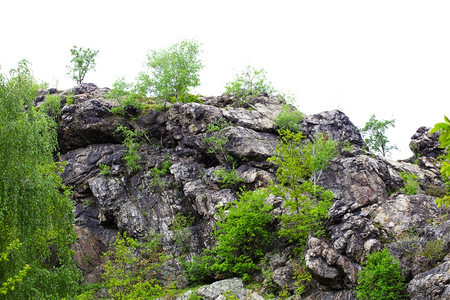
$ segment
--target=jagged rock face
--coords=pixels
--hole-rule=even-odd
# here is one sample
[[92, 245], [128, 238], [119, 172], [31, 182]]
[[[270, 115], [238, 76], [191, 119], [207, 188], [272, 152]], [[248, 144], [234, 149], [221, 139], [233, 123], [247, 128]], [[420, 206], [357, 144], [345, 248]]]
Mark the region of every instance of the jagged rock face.
[[[213, 234], [219, 208], [236, 199], [239, 188], [245, 185], [249, 189], [266, 187], [275, 177], [275, 167], [266, 161], [274, 154], [278, 139], [274, 119], [283, 106], [279, 98], [266, 96], [248, 99], [248, 109], [236, 106], [236, 99], [230, 96], [203, 98], [204, 103], [175, 103], [165, 112], [149, 111], [132, 120], [114, 115], [108, 110], [115, 104], [103, 99], [106, 89], [100, 89], [93, 85], [82, 85], [71, 90], [77, 104], [64, 106], [62, 110], [59, 137], [62, 159], [67, 162], [62, 178], [65, 184], [73, 187], [75, 223], [78, 240], [73, 246], [77, 263], [83, 271], [87, 282], [94, 282], [100, 278], [102, 254], [118, 231], [127, 231], [131, 236], [139, 238], [153, 232], [161, 234], [164, 248], [176, 257], [185, 253], [187, 258], [215, 245]], [[423, 248], [428, 241], [439, 237], [444, 238], [450, 229], [450, 222], [441, 216], [446, 212], [435, 207], [434, 200], [445, 188], [433, 156], [436, 151], [428, 151], [413, 164], [406, 162], [393, 162], [364, 151], [365, 144], [358, 130], [342, 112], [335, 110], [306, 117], [302, 123], [304, 134], [312, 140], [316, 134], [323, 132], [326, 136], [351, 145], [353, 149], [342, 151], [322, 173], [318, 183], [334, 193], [335, 197], [326, 226], [328, 238], [308, 237], [306, 253], [306, 266], [314, 280], [307, 299], [353, 299], [351, 289], [355, 286], [358, 272], [362, 269], [367, 254], [387, 247], [400, 262], [410, 283], [409, 290], [418, 299], [423, 295], [442, 295], [447, 265], [419, 256], [412, 260], [405, 248], [413, 242]], [[285, 240], [264, 257], [272, 270], [271, 279], [280, 288], [295, 292], [296, 284], [293, 277], [298, 267], [290, 258], [294, 246]], [[142, 131], [147, 142], [139, 148], [141, 170], [131, 173], [126, 167], [123, 157], [127, 148], [121, 144], [123, 137], [114, 133], [119, 124]], [[207, 131], [208, 125], [222, 118], [234, 124], [220, 132], [225, 141], [222, 151], [211, 152], [205, 138], [211, 137], [213, 133]], [[224, 153], [233, 157], [236, 169], [244, 181], [230, 186], [222, 186], [214, 174], [217, 169], [231, 166]], [[421, 190], [419, 195], [404, 196], [400, 190], [404, 185], [400, 172], [415, 173], [419, 178]], [[275, 217], [286, 213], [282, 199], [272, 195], [266, 200], [274, 206], [271, 214]], [[169, 172], [157, 180], [150, 171], [168, 159], [172, 162]], [[180, 214], [192, 220], [183, 231], [182, 242], [175, 226]], [[176, 277], [182, 276], [181, 267], [174, 262], [167, 270]], [[221, 295], [211, 294], [208, 287], [203, 296], [208, 299], [218, 299]], [[100, 164], [111, 166], [109, 174], [100, 174]], [[411, 228], [417, 228], [413, 239], [407, 235]], [[422, 273], [436, 266], [434, 273]], [[426, 283], [426, 279], [433, 279], [437, 284]], [[256, 293], [244, 297], [259, 298]], [[448, 239], [443, 251], [448, 251]]]
[[407, 289], [410, 295], [412, 300], [426, 299], [435, 300], [442, 299], [446, 299], [450, 298], [450, 261], [446, 261], [446, 262], [433, 269], [426, 272], [420, 274], [413, 278], [408, 285]]
[[335, 140], [339, 141], [343, 143], [347, 142], [351, 145], [360, 149], [364, 147], [368, 150], [368, 148], [358, 129], [349, 119], [345, 114], [338, 110], [334, 110], [330, 111], [326, 111], [318, 114], [307, 116], [302, 123], [302, 129], [303, 133], [313, 139], [314, 136], [320, 133], [323, 133]]
[[411, 150], [415, 155], [417, 157], [431, 157], [435, 159], [444, 153], [444, 149], [440, 148], [439, 135], [438, 133], [429, 134], [431, 128], [427, 127], [420, 127], [412, 137], [409, 146]]

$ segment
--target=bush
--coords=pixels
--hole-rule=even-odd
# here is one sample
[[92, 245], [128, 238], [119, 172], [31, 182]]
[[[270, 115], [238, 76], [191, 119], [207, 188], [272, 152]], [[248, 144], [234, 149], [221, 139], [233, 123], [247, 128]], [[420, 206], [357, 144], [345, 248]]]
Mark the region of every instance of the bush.
[[105, 256], [109, 258], [104, 267], [105, 273], [101, 276], [104, 280], [104, 286], [112, 299], [147, 299], [164, 295], [168, 291], [157, 281], [157, 276], [163, 263], [170, 257], [163, 253], [159, 235], [149, 236], [149, 241], [142, 243], [128, 236], [125, 232], [122, 237], [118, 232], [114, 246], [114, 250], [106, 252]]
[[289, 105], [285, 105], [277, 116], [275, 120], [275, 124], [276, 124], [278, 128], [292, 131], [293, 132], [300, 132], [301, 130], [301, 122], [304, 118], [304, 114], [296, 109]]
[[290, 214], [281, 215], [282, 227], [280, 235], [288, 237], [292, 242], [296, 242], [299, 251], [302, 252], [309, 234], [312, 233], [318, 236], [322, 236], [326, 233], [322, 223], [328, 216], [328, 210], [332, 203], [333, 195], [331, 191], [326, 190], [310, 181], [311, 176], [316, 174], [325, 168], [332, 157], [337, 154], [334, 147], [321, 145], [315, 145], [305, 141], [301, 132], [295, 133], [288, 130], [280, 130], [281, 140], [276, 149], [276, 155], [267, 160], [272, 162], [278, 166], [276, 173], [277, 182], [272, 184], [269, 188], [272, 193], [285, 199], [285, 207], [289, 208]]
[[114, 82], [113, 87], [108, 94], [105, 95], [105, 97], [111, 99], [115, 99], [118, 104], [110, 109], [112, 113], [120, 115], [125, 116], [130, 106], [133, 110], [138, 111], [142, 110], [143, 106], [138, 100], [138, 95], [132, 91], [133, 85], [125, 82], [124, 78], [120, 78]]
[[61, 99], [57, 94], [53, 94], [45, 97], [44, 103], [41, 104], [40, 109], [45, 113], [50, 116], [57, 122], [59, 122], [59, 120], [61, 112]]
[[240, 99], [244, 99], [248, 96], [254, 96], [256, 97], [264, 93], [270, 94], [276, 91], [266, 77], [267, 73], [262, 69], [256, 69], [248, 65], [240, 74], [236, 76], [235, 80], [226, 84], [225, 89], [225, 94], [237, 96]]
[[218, 182], [220, 183], [222, 188], [225, 188], [236, 185], [244, 181], [237, 170], [233, 168], [229, 170], [228, 170], [223, 167], [220, 168], [213, 171], [213, 175], [218, 178]]
[[125, 137], [123, 144], [128, 148], [125, 152], [124, 159], [129, 170], [129, 171], [134, 172], [140, 169], [141, 167], [139, 164], [141, 157], [138, 151], [139, 151], [141, 145], [138, 139], [142, 134], [139, 130], [131, 130], [126, 127], [121, 125], [116, 129], [115, 133], [123, 133]]
[[404, 182], [404, 188], [401, 189], [401, 192], [405, 193], [408, 195], [413, 195], [417, 194], [420, 189], [420, 185], [418, 181], [417, 180], [419, 179], [417, 175], [411, 173], [405, 172], [401, 172], [401, 177]]
[[358, 299], [375, 300], [391, 300], [406, 299], [404, 292], [406, 285], [405, 280], [402, 275], [399, 262], [392, 256], [386, 248], [381, 251], [372, 253], [367, 255], [367, 263], [363, 270], [359, 274], [356, 289]]
[[186, 40], [175, 44], [168, 48], [158, 51], [153, 50], [147, 56], [147, 63], [148, 71], [139, 73], [138, 81], [136, 85], [136, 89], [140, 94], [145, 96], [150, 94], [157, 97], [163, 101], [163, 106], [165, 111], [167, 102], [176, 102], [183, 98], [188, 98], [187, 94], [192, 87], [197, 87], [200, 83], [199, 72], [203, 67], [198, 57], [200, 53], [200, 44], [194, 40], [190, 41]]
[[220, 210], [216, 233], [218, 245], [213, 249], [214, 257], [214, 263], [211, 268], [214, 272], [228, 276], [241, 276], [245, 280], [250, 279], [250, 273], [255, 270], [258, 269], [256, 265], [263, 255], [263, 249], [269, 245], [271, 234], [269, 230], [272, 223], [272, 218], [269, 212], [273, 206], [264, 203], [268, 195], [266, 191], [262, 190], [243, 192], [238, 199]]
[[207, 137], [203, 137], [203, 142], [208, 145], [207, 153], [211, 154], [215, 154], [223, 163], [231, 163], [234, 161], [232, 156], [230, 156], [228, 152], [224, 147], [229, 140], [222, 131], [234, 125], [232, 123], [227, 121], [223, 118], [221, 118], [210, 124], [209, 123], [206, 132], [211, 134]]

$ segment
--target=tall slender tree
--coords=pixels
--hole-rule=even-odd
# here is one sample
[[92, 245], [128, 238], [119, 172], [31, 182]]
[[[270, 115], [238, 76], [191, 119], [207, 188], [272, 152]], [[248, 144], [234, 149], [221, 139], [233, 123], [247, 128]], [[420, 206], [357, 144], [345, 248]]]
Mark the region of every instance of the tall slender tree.
[[0, 299], [62, 299], [75, 290], [78, 273], [72, 260], [69, 245], [74, 239], [72, 204], [69, 199], [69, 191], [63, 185], [58, 173], [61, 169], [61, 165], [54, 162], [53, 158], [56, 148], [56, 124], [53, 119], [32, 105], [38, 86], [32, 75], [27, 61], [21, 60], [16, 68], [10, 72], [10, 77], [0, 73], [0, 281]]

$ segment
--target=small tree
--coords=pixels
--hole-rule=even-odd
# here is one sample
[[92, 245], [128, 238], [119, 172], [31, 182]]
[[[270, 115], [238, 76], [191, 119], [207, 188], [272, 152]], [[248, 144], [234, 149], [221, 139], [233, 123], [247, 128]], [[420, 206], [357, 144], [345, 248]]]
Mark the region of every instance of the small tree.
[[445, 116], [444, 117], [445, 122], [439, 123], [436, 124], [430, 133], [434, 133], [435, 132], [440, 131], [441, 134], [439, 138], [440, 144], [442, 148], [446, 149], [446, 155], [443, 155], [442, 160], [441, 174], [446, 184], [447, 188], [447, 193], [443, 197], [436, 200], [439, 206], [443, 204], [448, 207], [450, 204], [450, 119]]
[[390, 127], [395, 127], [395, 119], [389, 120], [377, 120], [375, 115], [373, 114], [368, 122], [365, 123], [364, 127], [360, 130], [366, 142], [371, 149], [382, 154], [384, 157], [388, 154], [390, 150], [398, 148], [394, 145], [389, 145], [389, 141], [384, 132]]
[[406, 284], [401, 272], [400, 264], [389, 252], [385, 247], [382, 251], [372, 253], [367, 256], [367, 263], [363, 270], [359, 274], [356, 289], [358, 299], [371, 300], [392, 300], [405, 299], [404, 291]]
[[153, 50], [147, 56], [147, 62], [148, 72], [141, 72], [138, 78], [138, 82], [135, 88], [142, 94], [148, 94], [153, 95], [163, 100], [165, 110], [167, 102], [177, 102], [181, 96], [186, 95], [191, 87], [197, 87], [200, 83], [199, 72], [203, 67], [198, 57], [200, 50], [200, 44], [194, 40], [190, 41], [185, 40], [175, 44], [167, 49], [157, 51]]
[[74, 46], [70, 51], [72, 57], [71, 64], [66, 67], [69, 69], [68, 73], [77, 84], [81, 84], [83, 81], [88, 70], [95, 70], [95, 57], [99, 51], [97, 50], [91, 50], [90, 48], [84, 49], [81, 47]]
[[246, 98], [248, 96], [258, 96], [264, 93], [269, 94], [275, 92], [275, 90], [270, 82], [267, 78], [267, 73], [262, 69], [257, 69], [248, 65], [240, 74], [236, 76], [235, 80], [226, 84], [225, 88], [226, 92], [225, 93], [230, 95], [234, 95], [242, 99]]

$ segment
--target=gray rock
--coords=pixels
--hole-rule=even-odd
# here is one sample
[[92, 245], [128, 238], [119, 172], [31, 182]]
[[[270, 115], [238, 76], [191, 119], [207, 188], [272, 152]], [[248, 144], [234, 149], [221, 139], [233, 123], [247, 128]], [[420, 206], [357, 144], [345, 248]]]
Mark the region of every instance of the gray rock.
[[210, 285], [205, 286], [201, 287], [196, 291], [197, 295], [201, 296], [206, 300], [211, 300], [215, 299], [220, 300], [225, 300], [225, 293], [230, 293], [239, 299], [246, 299], [246, 290], [243, 283], [242, 279], [236, 278], [232, 278], [215, 282]]
[[363, 148], [368, 149], [368, 148], [358, 129], [349, 119], [345, 114], [338, 110], [334, 110], [330, 111], [325, 111], [321, 113], [308, 116], [307, 115], [302, 123], [302, 130], [303, 134], [312, 138], [315, 134], [323, 133], [333, 139], [343, 143], [347, 142], [359, 149]]
[[407, 288], [408, 292], [412, 299], [416, 300], [427, 300], [450, 299], [450, 262], [447, 261], [433, 269], [423, 273], [419, 274], [412, 279], [409, 283]]
[[444, 153], [444, 149], [440, 148], [440, 144], [439, 139], [440, 134], [436, 132], [437, 133], [429, 134], [431, 128], [423, 126], [418, 129], [415, 134], [411, 137], [411, 141], [409, 145], [410, 149], [416, 155], [410, 160], [414, 160], [417, 157], [431, 157], [435, 159]]
[[350, 290], [342, 290], [340, 291], [318, 291], [307, 297], [306, 300], [354, 300], [356, 299]]
[[110, 112], [111, 105], [103, 101], [94, 98], [82, 102], [78, 102], [74, 105], [64, 106], [61, 112], [61, 119], [58, 134], [58, 141], [61, 153], [64, 153], [79, 148], [85, 147], [91, 144], [112, 143], [120, 143], [122, 139], [119, 135], [115, 134], [117, 127], [122, 124], [126, 124], [126, 121], [119, 118]]
[[353, 262], [345, 256], [340, 254], [330, 245], [324, 240], [321, 240], [314, 237], [308, 237], [307, 248], [305, 259], [307, 269], [311, 274], [313, 278], [321, 284], [333, 289], [350, 289], [354, 287], [357, 279], [357, 275], [361, 270], [361, 266]]
[[330, 209], [329, 215], [333, 222], [338, 222], [346, 213], [350, 213], [380, 201], [388, 197], [386, 186], [379, 174], [379, 163], [377, 160], [364, 155], [359, 155], [355, 157], [341, 157], [333, 160], [323, 173], [323, 177], [320, 181], [320, 184], [333, 192], [336, 198], [335, 202]]

